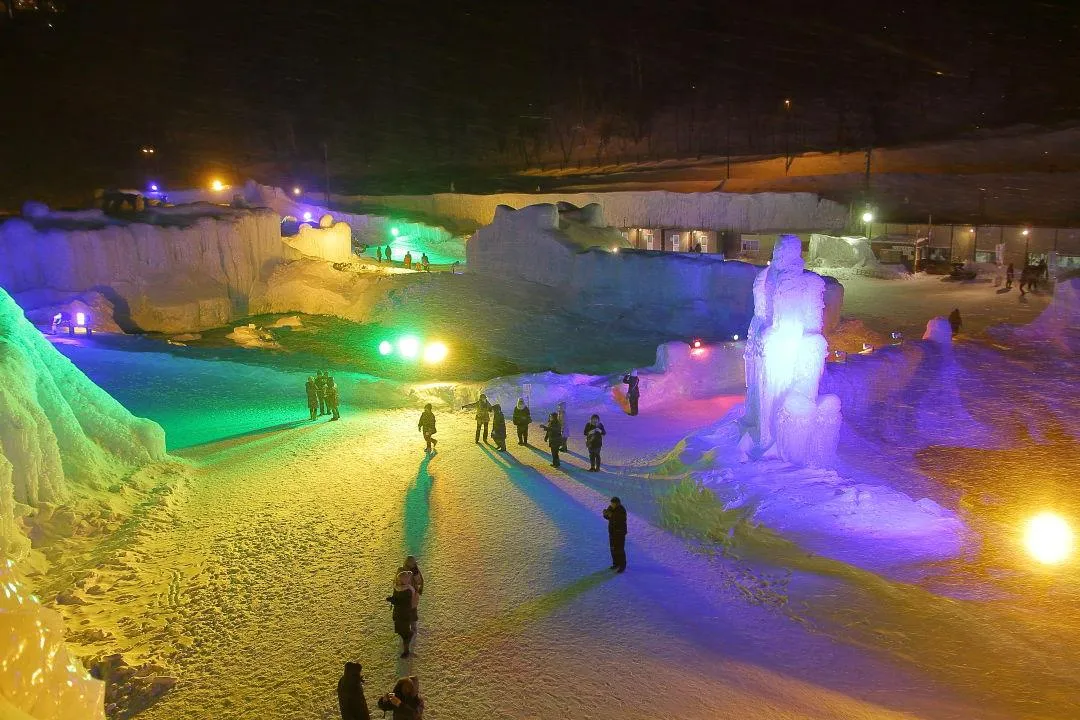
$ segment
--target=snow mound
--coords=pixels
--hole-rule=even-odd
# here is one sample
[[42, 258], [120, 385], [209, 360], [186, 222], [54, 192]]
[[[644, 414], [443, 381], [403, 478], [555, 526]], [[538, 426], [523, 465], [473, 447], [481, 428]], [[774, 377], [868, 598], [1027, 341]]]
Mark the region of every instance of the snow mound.
[[64, 631], [60, 614], [45, 608], [21, 584], [15, 575], [13, 562], [0, 560], [0, 716], [6, 720], [104, 720], [104, 683], [90, 677], [75, 658], [71, 656], [64, 640]]
[[332, 262], [351, 262], [354, 258], [352, 252], [352, 230], [346, 222], [333, 223], [333, 219], [328, 215], [323, 217], [318, 228], [302, 223], [296, 235], [283, 238], [285, 244], [294, 249], [304, 256], [326, 260]]
[[999, 332], [1025, 342], [1044, 342], [1068, 353], [1080, 353], [1080, 276], [1056, 282], [1052, 303], [1035, 320], [1024, 326], [1009, 329]]
[[894, 279], [906, 275], [889, 266], [883, 265], [873, 253], [869, 239], [862, 237], [844, 236], [840, 237], [814, 233], [810, 237], [807, 265], [824, 270], [836, 275], [851, 274], [886, 279]]
[[21, 532], [15, 516], [24, 512], [20, 507], [62, 502], [77, 486], [99, 489], [130, 474], [139, 467], [165, 456], [164, 432], [156, 423], [135, 417], [59, 353], [24, 316], [22, 311], [7, 293], [0, 289], [0, 417], [5, 421], [0, 427], [0, 548], [5, 556], [19, 561], [29, 551], [28, 542]]
[[416, 274], [394, 276], [378, 272], [357, 272], [347, 269], [336, 269], [330, 262], [308, 259], [283, 264], [274, 271], [266, 282], [256, 286], [249, 301], [252, 314], [289, 313], [298, 312], [313, 315], [327, 315], [357, 322], [369, 322], [377, 305], [388, 297], [391, 292], [405, 282], [402, 278], [420, 277]]
[[265, 330], [253, 324], [236, 327], [226, 337], [242, 347], [261, 349], [280, 349], [280, 344], [275, 341], [272, 335]]

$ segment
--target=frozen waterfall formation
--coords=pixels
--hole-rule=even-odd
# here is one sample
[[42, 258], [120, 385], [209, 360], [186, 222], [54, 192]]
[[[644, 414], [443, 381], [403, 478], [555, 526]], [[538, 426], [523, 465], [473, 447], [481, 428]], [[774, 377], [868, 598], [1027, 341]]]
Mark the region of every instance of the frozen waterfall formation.
[[842, 417], [839, 398], [833, 395], [817, 396], [826, 360], [827, 342], [822, 333], [825, 320], [825, 280], [804, 268], [799, 237], [785, 234], [775, 245], [770, 265], [758, 273], [753, 285], [754, 311], [744, 352], [747, 399], [743, 424], [746, 432], [740, 445], [749, 457], [777, 457], [798, 466], [830, 467], [834, 461]]
[[59, 353], [23, 315], [21, 308], [0, 288], [0, 475], [0, 556], [19, 561], [27, 555], [30, 544], [18, 519], [65, 501], [79, 488], [104, 489], [142, 466], [165, 457], [165, 433], [156, 423], [135, 417]]
[[89, 676], [77, 660], [70, 655], [65, 643], [62, 620], [59, 614], [42, 606], [16, 579], [11, 560], [0, 560], [0, 718], [7, 720], [104, 720], [104, 683]]

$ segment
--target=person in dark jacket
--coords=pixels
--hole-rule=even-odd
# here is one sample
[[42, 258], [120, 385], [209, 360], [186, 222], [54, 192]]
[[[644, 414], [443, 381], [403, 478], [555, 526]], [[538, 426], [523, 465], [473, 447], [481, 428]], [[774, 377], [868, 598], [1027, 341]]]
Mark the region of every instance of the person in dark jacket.
[[364, 679], [362, 675], [362, 667], [360, 663], [346, 662], [344, 666], [344, 672], [337, 685], [337, 693], [342, 720], [370, 720], [370, 714], [364, 691]]
[[384, 256], [387, 262], [392, 262], [392, 254], [391, 247], [389, 244], [385, 247]]
[[958, 335], [962, 328], [962, 321], [959, 309], [955, 307], [948, 317], [949, 324], [950, 324], [953, 336]]
[[585, 442], [589, 453], [590, 461], [590, 466], [589, 471], [597, 473], [600, 469], [601, 458], [600, 453], [603, 443], [603, 437], [607, 433], [597, 414], [593, 414], [584, 429]]
[[335, 421], [340, 419], [339, 410], [339, 394], [338, 389], [333, 378], [327, 374], [325, 390], [327, 408], [332, 413], [331, 421]]
[[419, 681], [414, 675], [406, 678], [399, 679], [395, 685], [393, 691], [378, 699], [378, 707], [385, 712], [392, 712], [392, 720], [422, 720], [425, 703], [419, 691]]
[[308, 407], [311, 420], [315, 420], [319, 409], [318, 398], [318, 392], [314, 377], [309, 376], [305, 385]]
[[568, 452], [568, 446], [567, 444], [568, 438], [567, 434], [569, 427], [566, 417], [566, 409], [565, 402], [558, 402], [556, 412], [560, 427], [563, 433], [563, 441], [560, 450], [564, 452]]
[[415, 556], [408, 555], [401, 569], [411, 572], [411, 581], [414, 592], [413, 621], [413, 633], [415, 636], [418, 620], [418, 609], [419, 601], [422, 595], [424, 586], [424, 579]]
[[476, 425], [475, 442], [480, 444], [481, 432], [482, 431], [484, 442], [488, 442], [488, 433], [491, 405], [485, 394], [481, 393], [477, 402], [464, 405], [463, 408], [466, 409], [475, 407], [476, 411], [475, 415]]
[[406, 251], [403, 261], [404, 266], [407, 270], [412, 268], [412, 258], [411, 251]]
[[411, 572], [404, 571], [399, 572], [395, 581], [393, 593], [385, 599], [393, 605], [393, 618], [395, 633], [401, 638], [403, 650], [400, 658], [407, 658], [411, 655], [410, 646], [414, 633], [414, 620], [416, 608], [414, 602], [416, 592], [412, 585]]
[[422, 253], [420, 262], [421, 268], [423, 272], [430, 272], [430, 261], [426, 253]]
[[608, 522], [609, 545], [612, 559], [611, 569], [619, 573], [625, 572], [626, 566], [625, 542], [627, 531], [627, 514], [625, 508], [618, 497], [613, 497], [609, 505], [603, 512], [603, 516]]
[[559, 451], [563, 443], [563, 433], [556, 413], [550, 413], [547, 425], [541, 425], [541, 429], [545, 430], [545, 441], [550, 449], [552, 457], [552, 461], [551, 465], [556, 468], [560, 467]]
[[433, 436], [437, 433], [436, 426], [436, 422], [431, 403], [425, 405], [424, 410], [421, 415], [418, 424], [418, 430], [422, 432], [426, 445], [425, 452], [432, 452], [438, 440]]
[[324, 371], [319, 370], [315, 378], [315, 383], [317, 392], [317, 396], [319, 404], [319, 416], [327, 414], [325, 389], [326, 385], [327, 374], [324, 374]]
[[1007, 267], [1006, 272], [1006, 280], [1005, 289], [1010, 291], [1014, 282], [1015, 274], [1014, 266], [1011, 262]]
[[516, 428], [519, 445], [528, 445], [528, 427], [531, 422], [531, 413], [529, 408], [525, 404], [523, 399], [519, 398], [513, 411], [512, 417], [512, 421]]
[[637, 375], [631, 372], [623, 376], [623, 383], [628, 386], [627, 393], [627, 397], [630, 409], [629, 415], [634, 416], [638, 415], [638, 404], [640, 392], [639, 385], [639, 379]]
[[507, 451], [506, 444], [506, 429], [505, 418], [500, 404], [497, 403], [492, 406], [492, 426], [491, 437], [495, 444], [496, 448], [501, 451]]

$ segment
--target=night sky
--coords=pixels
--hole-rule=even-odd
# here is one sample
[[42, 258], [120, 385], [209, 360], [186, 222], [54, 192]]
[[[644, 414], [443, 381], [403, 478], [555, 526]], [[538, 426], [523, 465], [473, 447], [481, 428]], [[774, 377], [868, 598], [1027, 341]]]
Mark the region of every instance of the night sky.
[[[0, 207], [10, 208], [27, 196], [73, 199], [97, 186], [139, 184], [152, 174], [173, 185], [201, 182], [210, 172], [255, 173], [271, 183], [318, 178], [324, 140], [333, 159], [334, 183], [342, 189], [433, 191], [449, 176], [490, 178], [506, 171], [514, 138], [568, 116], [591, 127], [604, 120], [616, 133], [633, 134], [670, 109], [731, 107], [746, 117], [774, 114], [783, 97], [864, 117], [870, 141], [882, 144], [1023, 121], [1048, 123], [1077, 118], [1080, 60], [1076, 42], [1079, 2], [711, 2], [621, 0], [524, 2], [518, 0], [434, 2], [227, 0], [217, 2], [68, 0], [62, 13], [24, 12], [0, 22]], [[904, 112], [922, 103], [915, 117], [938, 115], [933, 127], [906, 120]], [[151, 162], [139, 150], [147, 144], [157, 150]]]

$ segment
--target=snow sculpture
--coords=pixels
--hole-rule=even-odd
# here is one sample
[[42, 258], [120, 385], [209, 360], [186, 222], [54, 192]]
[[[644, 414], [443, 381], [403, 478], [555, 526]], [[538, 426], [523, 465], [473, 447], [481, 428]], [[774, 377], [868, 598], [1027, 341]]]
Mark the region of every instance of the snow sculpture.
[[0, 561], [0, 717], [16, 720], [104, 720], [104, 683], [90, 677], [75, 658], [71, 657], [64, 641], [62, 620], [59, 614], [41, 606], [38, 600], [29, 594], [16, 578], [11, 560]]
[[748, 432], [742, 444], [748, 455], [779, 457], [793, 464], [827, 467], [833, 462], [841, 418], [839, 397], [829, 395], [818, 400], [818, 390], [825, 363], [827, 343], [823, 335], [825, 282], [821, 277], [804, 269], [800, 240], [794, 235], [784, 235], [775, 244], [771, 264], [757, 275], [754, 285], [754, 316], [750, 326], [744, 355], [747, 392], [746, 412], [743, 422]]
[[947, 317], [943, 316], [937, 316], [929, 320], [922, 339], [930, 341], [946, 347], [951, 347], [952, 343], [952, 328]]
[[164, 431], [155, 422], [135, 417], [59, 353], [24, 316], [18, 305], [0, 288], [0, 555], [19, 562], [30, 548], [16, 521], [16, 515], [45, 503], [62, 503], [75, 486], [101, 489], [131, 473], [140, 466], [165, 457]]

